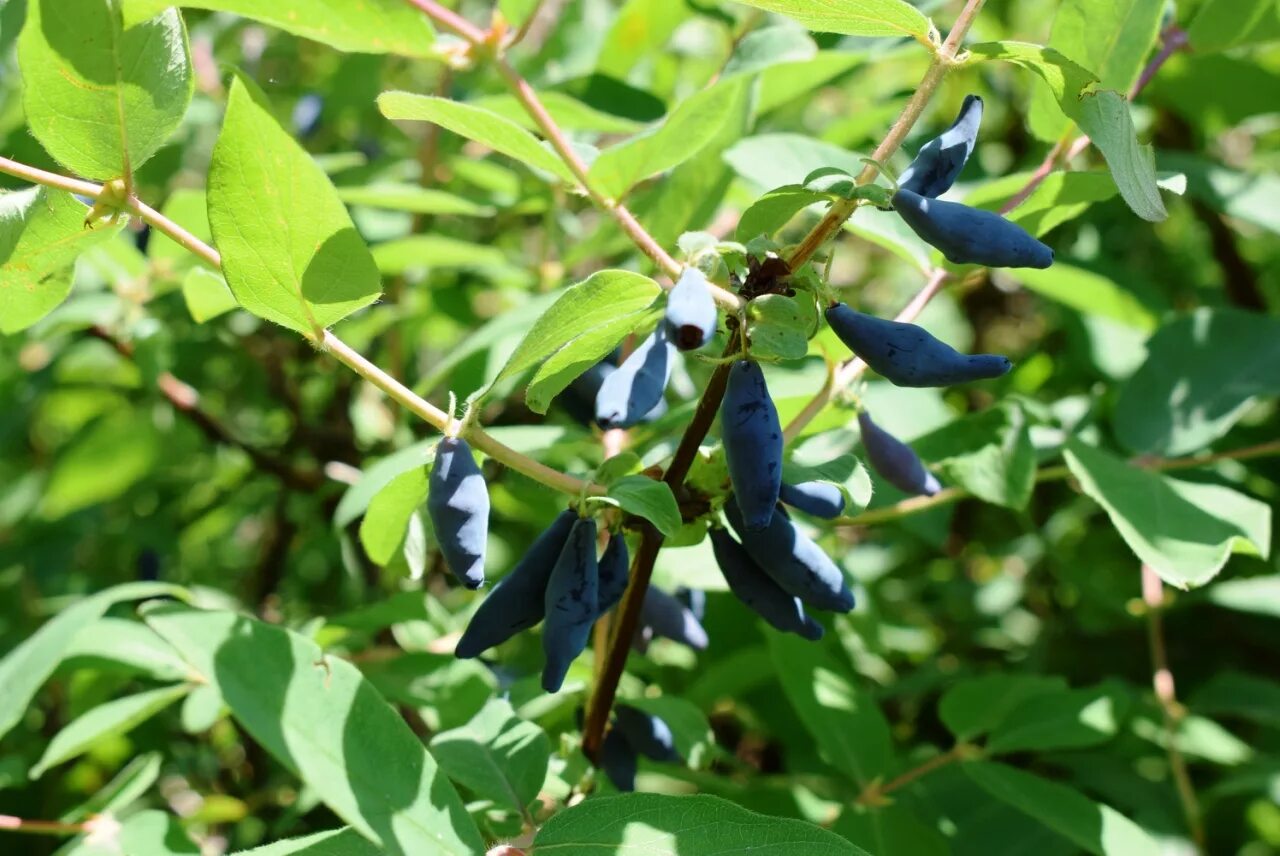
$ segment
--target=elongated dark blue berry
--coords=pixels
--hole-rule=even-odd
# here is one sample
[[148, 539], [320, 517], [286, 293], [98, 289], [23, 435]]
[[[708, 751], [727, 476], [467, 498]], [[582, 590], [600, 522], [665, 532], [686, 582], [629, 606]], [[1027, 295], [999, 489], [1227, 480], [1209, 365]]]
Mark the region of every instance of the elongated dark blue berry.
[[605, 550], [599, 561], [598, 615], [602, 615], [617, 604], [623, 596], [629, 580], [629, 557], [625, 539], [620, 531], [612, 534]]
[[618, 729], [612, 728], [606, 736], [602, 746], [601, 759], [601, 767], [615, 787], [622, 792], [634, 792], [638, 757], [635, 749], [630, 746], [625, 737]]
[[731, 592], [741, 601], [779, 631], [794, 633], [814, 641], [822, 637], [823, 627], [807, 615], [799, 598], [787, 593], [765, 572], [755, 563], [747, 552], [725, 529], [712, 528], [709, 533], [715, 557]]
[[845, 507], [845, 498], [843, 493], [836, 485], [822, 481], [810, 481], [799, 483], [794, 485], [783, 483], [779, 497], [785, 504], [820, 518], [833, 519], [843, 514]]
[[740, 359], [731, 368], [720, 412], [723, 443], [730, 478], [747, 529], [763, 530], [772, 521], [781, 485], [783, 446], [783, 436], [777, 411], [771, 399], [759, 363]]
[[875, 472], [898, 489], [910, 494], [932, 495], [940, 491], [940, 484], [934, 475], [926, 469], [922, 461], [910, 447], [874, 423], [866, 410], [858, 414], [863, 445], [870, 463]]
[[957, 264], [977, 264], [989, 267], [1014, 268], [1049, 268], [1054, 260], [1054, 251], [1018, 225], [993, 212], [956, 203], [927, 198], [901, 187], [892, 197], [893, 208], [919, 237], [942, 252], [948, 261]]
[[735, 497], [730, 497], [725, 507], [726, 516], [755, 563], [786, 592], [799, 598], [806, 604], [818, 609], [847, 612], [853, 608], [854, 598], [841, 571], [816, 543], [800, 532], [785, 514], [775, 514], [769, 526], [763, 530], [752, 530], [745, 528]]
[[626, 705], [616, 705], [614, 727], [624, 735], [628, 744], [638, 753], [652, 760], [662, 762], [672, 762], [680, 760], [671, 729], [661, 718], [642, 710]]
[[944, 193], [952, 186], [971, 154], [976, 143], [983, 112], [983, 101], [979, 96], [969, 95], [965, 99], [955, 121], [947, 131], [922, 146], [913, 162], [899, 177], [899, 186], [925, 197], [936, 197]]
[[704, 620], [706, 611], [706, 592], [700, 589], [691, 588], [684, 586], [680, 586], [675, 590], [674, 595], [678, 601], [686, 607], [700, 623]]
[[456, 655], [461, 658], [473, 658], [488, 649], [504, 642], [522, 630], [532, 627], [543, 619], [545, 613], [544, 596], [552, 571], [578, 516], [575, 510], [566, 510], [537, 538], [514, 569], [497, 583], [474, 614], [456, 647]]
[[599, 581], [596, 548], [597, 527], [594, 518], [583, 518], [576, 521], [552, 570], [544, 595], [545, 617], [543, 632], [543, 647], [546, 660], [542, 676], [542, 687], [549, 692], [558, 691], [573, 660], [584, 650], [593, 624], [598, 614], [598, 597]]
[[984, 354], [964, 355], [939, 340], [920, 326], [878, 318], [855, 311], [843, 303], [838, 303], [826, 310], [826, 319], [838, 337], [874, 370], [896, 385], [908, 387], [940, 387], [1003, 376], [1013, 364], [1005, 356]]
[[694, 614], [676, 598], [652, 585], [646, 591], [640, 615], [641, 629], [650, 631], [648, 635], [667, 638], [683, 644], [695, 650], [704, 650], [708, 644], [708, 638], [706, 632]]
[[[606, 378], [615, 372], [617, 368], [611, 355], [588, 369], [568, 385], [553, 401], [560, 406], [578, 423], [585, 426], [593, 424], [595, 420], [597, 396]], [[651, 422], [668, 412], [667, 401], [661, 397], [657, 404], [640, 418], [639, 423]]]
[[490, 503], [486, 483], [467, 443], [464, 439], [445, 437], [438, 445], [430, 477], [427, 507], [441, 552], [449, 568], [463, 585], [473, 590], [484, 582], [484, 565]]
[[607, 374], [596, 396], [596, 420], [602, 428], [626, 428], [635, 425], [661, 402], [673, 366], [675, 349], [667, 339], [665, 328], [660, 326], [633, 351], [616, 371]]
[[683, 271], [672, 290], [668, 294], [664, 323], [670, 340], [681, 350], [691, 350], [703, 347], [715, 334], [717, 318], [717, 310], [705, 276], [702, 271], [694, 267], [687, 267]]

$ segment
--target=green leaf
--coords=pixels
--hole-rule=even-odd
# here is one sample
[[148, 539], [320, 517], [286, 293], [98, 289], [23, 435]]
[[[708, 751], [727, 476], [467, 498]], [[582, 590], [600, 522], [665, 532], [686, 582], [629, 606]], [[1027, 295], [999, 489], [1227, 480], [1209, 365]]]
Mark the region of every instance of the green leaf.
[[19, 41], [19, 60], [24, 82], [24, 109], [30, 130], [52, 156], [71, 171], [99, 180], [130, 176], [165, 143], [183, 119], [194, 88], [186, 30], [178, 11], [169, 9], [124, 29], [117, 4], [96, 0], [33, 0], [27, 3], [27, 19]]
[[813, 59], [818, 53], [817, 45], [811, 36], [803, 30], [792, 25], [762, 27], [748, 32], [738, 43], [725, 65], [721, 75], [721, 80], [736, 76], [754, 74], [781, 63], [804, 63]]
[[280, 127], [264, 104], [238, 76], [232, 83], [225, 120], [212, 156], [208, 182], [209, 218], [228, 284], [241, 306], [259, 316], [318, 341], [324, 329], [379, 298], [380, 277], [374, 261], [326, 175], [297, 142]]
[[589, 181], [594, 189], [612, 199], [621, 199], [633, 185], [646, 178], [674, 167], [692, 157], [716, 136], [728, 118], [737, 93], [736, 85], [727, 83], [710, 87], [684, 100], [657, 126], [600, 152], [588, 172]]
[[345, 527], [365, 513], [372, 499], [397, 476], [415, 468], [430, 468], [439, 440], [433, 437], [399, 450], [367, 467], [362, 473], [360, 479], [345, 492], [334, 513], [334, 525], [339, 528]]
[[634, 475], [621, 478], [609, 485], [608, 496], [616, 501], [624, 511], [647, 519], [666, 536], [673, 536], [680, 527], [682, 522], [680, 511], [670, 487], [666, 483], [641, 475]]
[[426, 499], [428, 491], [428, 471], [426, 467], [415, 467], [394, 478], [371, 499], [359, 529], [360, 540], [369, 558], [378, 566], [385, 566], [394, 558], [400, 546], [405, 540], [410, 518]]
[[380, 272], [386, 275], [398, 275], [414, 269], [446, 269], [457, 268], [468, 269], [501, 268], [509, 266], [506, 254], [499, 248], [441, 235], [429, 234], [418, 234], [375, 245], [372, 255]]
[[430, 729], [438, 731], [465, 725], [477, 714], [497, 691], [497, 679], [487, 666], [475, 660], [459, 660], [451, 654], [435, 654], [414, 652], [388, 659], [371, 661], [365, 664], [363, 670], [365, 677], [389, 702], [415, 707]]
[[889, 772], [893, 763], [892, 740], [888, 723], [873, 698], [846, 675], [820, 647], [811, 642], [789, 634], [768, 633], [767, 638], [775, 670], [791, 705], [817, 743], [821, 755], [832, 767], [863, 787]]
[[418, 57], [433, 57], [434, 35], [427, 16], [402, 0], [362, 0], [358, 3], [334, 2], [330, 0], [167, 0], [126, 0], [125, 11], [126, 20], [138, 20], [168, 6], [228, 12], [262, 22], [302, 37], [329, 45], [342, 51], [361, 53], [392, 53]]
[[169, 645], [146, 626], [134, 620], [105, 617], [85, 625], [64, 653], [63, 661], [67, 669], [74, 669], [114, 664], [145, 675], [157, 681], [179, 681], [188, 679], [190, 675], [185, 663], [179, 658]]
[[1280, 374], [1274, 369], [1280, 362], [1280, 319], [1229, 308], [1204, 308], [1173, 320], [1161, 327], [1147, 343], [1148, 359], [1120, 390], [1114, 414], [1116, 436], [1124, 446], [1137, 453], [1177, 456], [1199, 451], [1226, 434], [1258, 397], [1280, 395]]
[[450, 854], [466, 856], [485, 850], [481, 838], [457, 795], [414, 733], [348, 661], [328, 656], [313, 642], [289, 631], [229, 612], [162, 607], [145, 611], [144, 620], [175, 647], [188, 663], [219, 691], [237, 721], [262, 747], [301, 777], [337, 815], [391, 854]]
[[998, 726], [1010, 712], [1027, 700], [1043, 696], [1055, 697], [1067, 691], [1066, 681], [1056, 677], [998, 673], [959, 681], [948, 689], [939, 702], [939, 717], [957, 740], [968, 741], [987, 733]]
[[992, 732], [986, 745], [987, 752], [992, 755], [1031, 750], [1039, 751], [1079, 748], [1103, 743], [1115, 736], [1127, 711], [1130, 699], [1123, 684], [1105, 683], [1095, 687], [1033, 695], [1011, 709]]
[[1188, 153], [1171, 152], [1160, 154], [1159, 163], [1162, 168], [1186, 174], [1188, 195], [1203, 201], [1221, 213], [1280, 234], [1280, 211], [1273, 203], [1280, 193], [1280, 177], [1273, 172], [1246, 172], [1236, 171]]
[[603, 270], [568, 288], [538, 319], [519, 344], [495, 379], [494, 384], [537, 366], [527, 396], [529, 406], [536, 412], [545, 413], [552, 399], [575, 378], [608, 354], [628, 335], [654, 315], [652, 305], [662, 290], [652, 279], [630, 271]]
[[31, 778], [38, 779], [51, 767], [83, 754], [104, 738], [124, 734], [161, 711], [190, 691], [191, 685], [182, 684], [147, 691], [113, 700], [93, 708], [70, 723], [53, 737], [41, 758], [31, 769]]
[[383, 851], [367, 840], [354, 830], [349, 828], [343, 828], [286, 840], [244, 851], [239, 851], [233, 856], [383, 856]]
[[74, 262], [80, 254], [119, 233], [125, 222], [85, 229], [85, 220], [90, 210], [67, 192], [42, 187], [0, 194], [0, 333], [14, 333], [33, 325], [64, 301], [71, 289]]
[[404, 211], [427, 215], [447, 215], [477, 217], [488, 217], [494, 215], [494, 209], [454, 194], [432, 188], [403, 184], [373, 184], [359, 187], [337, 187], [337, 193], [342, 202], [350, 206], [361, 206]]
[[768, 294], [752, 300], [749, 305], [749, 315], [751, 320], [750, 339], [753, 353], [761, 357], [789, 360], [802, 359], [808, 351], [808, 338], [813, 330], [814, 315], [812, 311], [806, 312], [798, 300], [782, 295]]
[[1000, 59], [1018, 65], [1039, 75], [1048, 86], [1063, 112], [1087, 134], [1102, 153], [1121, 194], [1131, 209], [1145, 219], [1155, 221], [1166, 219], [1167, 213], [1160, 198], [1151, 146], [1138, 144], [1125, 97], [1116, 91], [1094, 89], [1097, 77], [1054, 49], [1022, 42], [995, 42], [975, 45], [970, 48], [971, 55], [978, 60]]
[[1041, 270], [1031, 269], [1019, 269], [1013, 275], [1032, 291], [1069, 307], [1083, 314], [1107, 318], [1148, 333], [1157, 326], [1157, 318], [1134, 294], [1104, 274], [1082, 268], [1057, 260], [1051, 268]]
[[1208, 682], [1197, 689], [1192, 696], [1189, 703], [1193, 710], [1203, 715], [1236, 716], [1275, 728], [1280, 726], [1280, 682], [1266, 677], [1230, 670], [1217, 673]]
[[[1109, 172], [1098, 170], [1085, 171], [1055, 171], [1048, 174], [1025, 200], [1005, 216], [1038, 237], [1043, 235], [1062, 223], [1074, 219], [1083, 213], [1094, 203], [1109, 200], [1119, 191]], [[983, 184], [965, 197], [964, 204], [997, 211], [1027, 184], [1031, 173], [1016, 173]]]
[[151, 414], [122, 407], [99, 419], [75, 439], [74, 444], [59, 453], [41, 499], [38, 514], [46, 520], [57, 520], [84, 508], [119, 497], [151, 472], [160, 456], [160, 438], [153, 424]]
[[145, 795], [158, 780], [161, 772], [163, 757], [160, 752], [150, 752], [133, 758], [104, 786], [100, 788], [90, 798], [62, 816], [61, 822], [79, 822], [95, 814], [115, 811], [131, 804]]
[[1217, 582], [1208, 588], [1207, 595], [1210, 602], [1222, 607], [1240, 611], [1280, 618], [1280, 574], [1275, 574]]
[[757, 814], [718, 797], [706, 795], [670, 795], [637, 793], [591, 799], [554, 814], [538, 831], [533, 842], [532, 853], [613, 853], [631, 856], [703, 856], [754, 851], [775, 856], [867, 856], [866, 852], [832, 833], [802, 821]]
[[468, 139], [473, 140], [520, 162], [553, 175], [571, 185], [577, 184], [575, 178], [561, 159], [526, 130], [503, 116], [480, 107], [434, 96], [416, 95], [408, 92], [392, 91], [380, 95], [376, 101], [383, 115], [392, 120], [423, 121], [431, 122]]
[[1177, 481], [1156, 473], [1130, 466], [1104, 452], [1072, 440], [1065, 453], [1067, 464], [1084, 492], [1104, 507], [1116, 528], [1135, 554], [1170, 584], [1183, 589], [1204, 584], [1222, 569], [1233, 550], [1251, 550], [1265, 557], [1269, 554], [1271, 513], [1267, 505], [1231, 489], [1214, 484]]
[[[1057, 8], [1048, 45], [1098, 76], [1100, 87], [1127, 93], [1135, 81], [1157, 37], [1165, 0], [1066, 0]], [[1055, 142], [1070, 130], [1070, 123], [1048, 89], [1042, 86], [1034, 90], [1028, 117], [1030, 128], [1042, 139]]]
[[761, 235], [770, 237], [789, 222], [798, 212], [810, 205], [825, 201], [829, 198], [824, 194], [806, 188], [800, 185], [787, 185], [770, 191], [753, 202], [741, 215], [736, 230], [736, 237], [741, 241], [749, 241]]
[[1142, 828], [1114, 809], [1092, 801], [1070, 788], [1005, 765], [991, 762], [969, 762], [961, 766], [965, 773], [977, 784], [993, 796], [1043, 824], [1089, 853], [1110, 856], [1158, 856], [1161, 851], [1159, 844]]
[[746, 5], [787, 16], [813, 31], [862, 36], [908, 36], [922, 42], [928, 42], [931, 24], [924, 14], [903, 0], [844, 0], [838, 3], [815, 3], [808, 0], [738, 0]]
[[843, 811], [830, 829], [855, 844], [871, 848], [871, 852], [882, 854], [910, 854], [914, 856], [949, 856], [953, 852], [946, 837], [938, 830], [931, 827], [927, 820], [915, 811], [902, 805], [890, 803], [873, 807], [855, 805]]
[[430, 748], [441, 767], [451, 779], [476, 795], [517, 812], [522, 812], [537, 796], [546, 777], [550, 753], [550, 741], [542, 728], [518, 717], [508, 701], [492, 698], [467, 725], [438, 734], [430, 741]]
[[805, 178], [819, 168], [836, 168], [850, 174], [857, 174], [864, 166], [858, 154], [811, 137], [789, 133], [771, 133], [744, 138], [733, 144], [724, 154], [724, 159], [737, 174], [757, 187], [772, 188], [790, 185], [803, 185]]
[[89, 624], [97, 620], [113, 605], [121, 602], [168, 596], [186, 596], [182, 589], [167, 584], [135, 582], [121, 585], [99, 592], [62, 609], [57, 615], [24, 640], [0, 661], [0, 738], [8, 733], [19, 721], [40, 687], [57, 666], [77, 635]]
[[[568, 131], [591, 131], [610, 134], [633, 134], [643, 127], [642, 123], [594, 108], [565, 93], [556, 91], [544, 91], [537, 93], [540, 101], [559, 127]], [[539, 131], [539, 127], [516, 97], [510, 94], [498, 94], [477, 98], [466, 102], [472, 105], [497, 114], [530, 131]]]
[[198, 323], [204, 323], [238, 307], [239, 305], [222, 275], [203, 267], [192, 267], [183, 278], [182, 292], [189, 314]]
[[1026, 508], [1034, 485], [1036, 457], [1025, 415], [1019, 406], [1006, 404], [955, 421], [943, 428], [913, 442], [913, 447], [925, 461], [933, 462], [948, 481], [953, 481], [982, 500], [1015, 509]]
[[1280, 40], [1280, 8], [1271, 0], [1205, 0], [1186, 32], [1191, 45], [1197, 52], [1220, 51], [1242, 45]]

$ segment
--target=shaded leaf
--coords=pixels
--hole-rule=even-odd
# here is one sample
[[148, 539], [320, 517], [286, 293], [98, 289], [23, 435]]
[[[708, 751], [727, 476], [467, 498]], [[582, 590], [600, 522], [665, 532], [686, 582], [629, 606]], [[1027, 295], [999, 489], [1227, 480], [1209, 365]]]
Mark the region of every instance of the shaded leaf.
[[1168, 583], [1182, 589], [1204, 584], [1222, 569], [1233, 550], [1247, 549], [1265, 556], [1269, 553], [1271, 514], [1267, 505], [1231, 489], [1217, 485], [1179, 481], [1128, 465], [1104, 452], [1072, 440], [1065, 453], [1067, 464], [1085, 493], [1101, 504], [1128, 545], [1143, 562], [1149, 565]]
[[51, 767], [81, 755], [102, 739], [126, 733], [158, 713], [189, 692], [191, 687], [185, 684], [151, 690], [113, 700], [93, 708], [70, 723], [53, 737], [41, 758], [31, 769], [31, 778], [39, 778]]
[[315, 790], [335, 813], [392, 854], [473, 854], [484, 850], [480, 836], [452, 787], [408, 726], [348, 661], [327, 656], [316, 644], [294, 633], [233, 613], [161, 606], [144, 612], [145, 621], [168, 640], [197, 672], [218, 689], [237, 721], [256, 741]]
[[431, 751], [449, 777], [475, 794], [517, 812], [523, 812], [538, 794], [546, 777], [551, 743], [541, 727], [517, 717], [508, 700], [493, 699], [465, 726], [437, 734], [430, 742]]

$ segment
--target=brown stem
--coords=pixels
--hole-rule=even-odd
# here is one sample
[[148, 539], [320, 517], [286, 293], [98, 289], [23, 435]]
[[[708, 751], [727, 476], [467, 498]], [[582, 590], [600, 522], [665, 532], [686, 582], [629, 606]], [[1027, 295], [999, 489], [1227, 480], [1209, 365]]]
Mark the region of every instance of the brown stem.
[[974, 750], [967, 744], [960, 743], [956, 745], [946, 752], [934, 756], [916, 767], [905, 772], [883, 785], [874, 782], [866, 787], [855, 800], [856, 804], [870, 806], [883, 805], [883, 797], [906, 786], [912, 782], [933, 771], [963, 758]]
[[1170, 668], [1163, 630], [1162, 614], [1165, 606], [1162, 581], [1154, 569], [1144, 563], [1141, 569], [1141, 582], [1143, 597], [1146, 606], [1148, 641], [1153, 667], [1153, 688], [1161, 708], [1170, 767], [1189, 830], [1199, 851], [1204, 852], [1206, 840], [1202, 811], [1191, 780], [1185, 760], [1177, 746], [1177, 731], [1185, 712], [1176, 699], [1175, 682]]
[[[590, 698], [583, 728], [583, 748], [588, 757], [594, 761], [598, 760], [608, 720], [630, 647], [639, 623], [639, 617], [658, 553], [664, 539], [658, 530], [646, 522], [641, 529], [641, 540], [632, 564], [629, 583], [622, 602], [616, 611], [612, 634], [603, 669]], [[709, 431], [724, 394], [731, 364], [718, 365], [710, 378], [691, 421], [684, 433], [663, 479], [678, 496], [701, 443]], [[731, 352], [736, 346], [731, 342], [726, 352]]]

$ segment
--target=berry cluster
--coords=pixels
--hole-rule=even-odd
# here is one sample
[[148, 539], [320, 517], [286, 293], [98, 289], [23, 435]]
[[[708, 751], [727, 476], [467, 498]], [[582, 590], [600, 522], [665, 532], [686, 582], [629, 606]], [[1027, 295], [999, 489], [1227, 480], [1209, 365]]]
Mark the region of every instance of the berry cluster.
[[[825, 630], [806, 610], [849, 612], [855, 599], [843, 572], [791, 518], [788, 507], [828, 520], [844, 514], [845, 496], [836, 485], [819, 481], [790, 484], [783, 481], [784, 434], [760, 364], [750, 353], [751, 335], [743, 317], [729, 326], [731, 347], [741, 348], [729, 368], [720, 414], [721, 442], [729, 479], [720, 497], [709, 497], [708, 508], [723, 507], [723, 515], [707, 514], [712, 550], [730, 591], [775, 629], [817, 641]], [[627, 545], [621, 531], [612, 532], [599, 558], [597, 522], [578, 509], [563, 511], [481, 603], [456, 647], [458, 657], [474, 657], [542, 621], [545, 662], [541, 685], [548, 691], [559, 691], [571, 662], [585, 649], [593, 623], [621, 601], [629, 580]], [[892, 194], [892, 207], [914, 231], [956, 264], [1047, 267], [1053, 261], [1053, 251], [1015, 224], [993, 213], [935, 199], [952, 185], [973, 150], [982, 113], [982, 99], [970, 95], [952, 127], [921, 149]], [[678, 352], [702, 348], [716, 335], [718, 315], [707, 277], [697, 266], [686, 267], [668, 295], [664, 320], [618, 365], [616, 352], [575, 379], [557, 400], [576, 418], [606, 428], [627, 428], [656, 418], [666, 411], [665, 391]], [[832, 301], [824, 313], [828, 325], [855, 355], [892, 384], [907, 387], [941, 387], [1003, 376], [1013, 365], [1004, 355], [959, 353], [917, 325], [876, 318]], [[484, 481], [465, 441], [451, 436], [440, 443], [430, 481], [429, 509], [446, 563], [465, 586], [475, 589], [483, 583], [489, 503]], [[677, 760], [665, 722], [633, 708], [619, 707], [602, 755], [605, 769], [619, 788], [631, 787], [638, 753], [657, 760]], [[887, 482], [910, 494], [932, 495], [942, 487], [911, 448], [882, 429], [863, 408], [857, 416], [868, 464]], [[652, 587], [646, 591], [635, 645], [642, 648], [654, 636], [664, 636], [701, 651], [709, 642], [696, 613], [677, 598]], [[746, 298], [760, 293], [744, 286]]]

